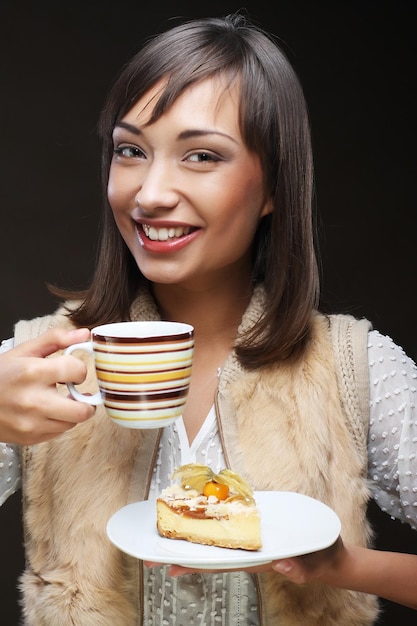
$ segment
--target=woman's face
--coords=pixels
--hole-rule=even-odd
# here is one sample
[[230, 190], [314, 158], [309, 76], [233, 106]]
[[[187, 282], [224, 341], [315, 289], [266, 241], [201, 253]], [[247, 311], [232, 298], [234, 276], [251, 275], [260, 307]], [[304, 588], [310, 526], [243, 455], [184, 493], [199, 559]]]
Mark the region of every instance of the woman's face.
[[238, 85], [225, 90], [224, 81], [208, 79], [186, 90], [156, 122], [147, 126], [158, 92], [159, 84], [138, 101], [115, 128], [113, 133], [114, 153], [109, 175], [108, 196], [118, 228], [143, 275], [155, 283], [207, 284], [210, 280], [250, 273], [251, 244], [260, 219], [272, 210], [272, 202], [265, 195], [260, 158], [249, 151], [243, 142], [238, 123]]

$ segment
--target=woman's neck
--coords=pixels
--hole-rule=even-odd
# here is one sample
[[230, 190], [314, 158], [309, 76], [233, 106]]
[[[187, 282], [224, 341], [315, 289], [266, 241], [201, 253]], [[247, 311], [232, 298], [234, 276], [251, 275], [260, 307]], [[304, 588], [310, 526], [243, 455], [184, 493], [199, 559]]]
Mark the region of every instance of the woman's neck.
[[163, 319], [186, 322], [194, 326], [197, 342], [213, 341], [223, 343], [226, 338], [233, 342], [238, 327], [252, 295], [252, 286], [249, 281], [235, 281], [233, 285], [225, 282], [213, 286], [193, 289], [179, 285], [153, 285], [152, 291]]
[[206, 284], [204, 289], [193, 289], [169, 285], [155, 285], [153, 290], [161, 315], [165, 319], [187, 322], [193, 325], [195, 330], [195, 345], [190, 388], [183, 414], [184, 425], [191, 444], [199, 431], [213, 403], [218, 382], [218, 372], [223, 366], [235, 343], [238, 327], [249, 302], [252, 292], [247, 280], [245, 284], [241, 281], [233, 285], [224, 283], [208, 288]]

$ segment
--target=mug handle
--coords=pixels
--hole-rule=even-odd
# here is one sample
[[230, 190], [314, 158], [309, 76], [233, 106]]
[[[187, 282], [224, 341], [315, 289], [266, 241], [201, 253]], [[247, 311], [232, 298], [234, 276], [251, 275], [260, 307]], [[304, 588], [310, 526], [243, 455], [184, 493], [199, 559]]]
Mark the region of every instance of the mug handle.
[[[96, 405], [103, 404], [103, 400], [99, 391], [92, 395], [87, 395], [80, 392], [76, 389], [75, 384], [71, 382], [67, 382], [66, 384], [71, 395], [74, 399], [91, 405]], [[71, 354], [75, 350], [83, 350], [89, 353], [89, 354], [93, 354], [93, 346], [91, 341], [87, 341], [85, 342], [73, 344], [67, 348], [64, 352], [64, 354]]]

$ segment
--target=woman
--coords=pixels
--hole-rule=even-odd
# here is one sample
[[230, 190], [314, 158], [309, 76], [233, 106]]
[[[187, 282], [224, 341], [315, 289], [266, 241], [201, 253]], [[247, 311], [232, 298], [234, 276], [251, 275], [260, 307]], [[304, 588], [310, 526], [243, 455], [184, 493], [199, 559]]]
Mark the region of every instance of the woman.
[[[378, 615], [375, 593], [417, 608], [417, 594], [410, 582], [417, 572], [417, 556], [381, 554], [368, 548], [372, 532], [366, 519], [366, 505], [371, 496], [389, 513], [417, 527], [413, 477], [416, 473], [415, 364], [389, 339], [372, 330], [369, 322], [342, 315], [327, 316], [318, 312], [318, 276], [312, 217], [313, 176], [308, 116], [301, 87], [289, 63], [271, 37], [239, 16], [189, 21], [150, 40], [122, 72], [104, 106], [99, 126], [103, 144], [104, 222], [97, 268], [89, 289], [82, 293], [57, 292], [67, 302], [55, 315], [17, 324], [13, 342], [6, 343], [0, 362], [0, 440], [20, 445], [27, 565], [21, 581], [26, 624], [126, 625], [130, 624], [371, 625]], [[108, 517], [128, 502], [156, 497], [168, 483], [174, 467], [191, 461], [209, 465], [217, 472], [226, 465], [244, 476], [255, 490], [294, 490], [324, 501], [337, 512], [342, 522], [342, 536], [328, 551], [235, 572], [197, 572], [134, 560], [110, 545], [105, 532]], [[70, 400], [62, 383], [73, 381], [93, 386], [92, 374], [81, 361], [61, 353], [66, 346], [89, 337], [86, 329], [108, 321], [157, 318], [190, 322], [195, 328], [195, 354], [191, 387], [182, 419], [162, 430], [134, 431], [114, 426], [101, 410]], [[4, 444], [6, 495], [18, 487], [16, 447]]]

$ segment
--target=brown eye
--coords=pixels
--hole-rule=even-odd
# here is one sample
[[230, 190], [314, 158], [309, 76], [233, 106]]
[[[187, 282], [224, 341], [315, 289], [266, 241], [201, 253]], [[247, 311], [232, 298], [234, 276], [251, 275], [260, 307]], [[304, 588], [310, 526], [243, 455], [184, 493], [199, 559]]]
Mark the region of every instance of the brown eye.
[[144, 153], [138, 147], [134, 146], [122, 146], [114, 149], [114, 153], [117, 155], [127, 158], [140, 158], [144, 156]]
[[220, 160], [217, 156], [211, 153], [207, 152], [198, 152], [200, 153], [195, 153], [191, 155], [188, 159], [189, 161], [201, 163], [208, 162], [215, 162]]

